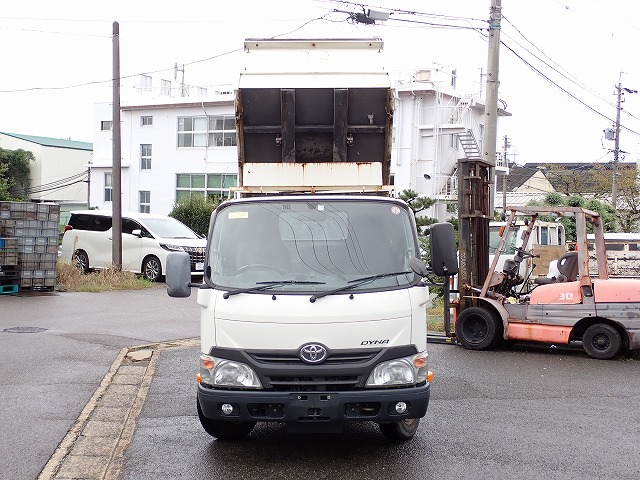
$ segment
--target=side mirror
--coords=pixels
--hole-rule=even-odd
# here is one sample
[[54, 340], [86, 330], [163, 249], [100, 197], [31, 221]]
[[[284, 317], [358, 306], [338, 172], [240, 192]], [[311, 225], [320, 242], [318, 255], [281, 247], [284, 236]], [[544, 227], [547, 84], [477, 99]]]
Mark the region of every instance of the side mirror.
[[166, 263], [166, 277], [167, 293], [170, 297], [185, 298], [190, 296], [191, 292], [190, 282], [191, 276], [190, 257], [188, 253], [184, 252], [171, 252], [167, 254]]
[[453, 225], [450, 223], [444, 222], [430, 225], [430, 247], [431, 263], [434, 274], [438, 276], [451, 276], [458, 273], [458, 267], [457, 250]]
[[136, 229], [132, 230], [131, 234], [135, 236], [140, 237], [142, 236], [142, 230], [140, 229]]

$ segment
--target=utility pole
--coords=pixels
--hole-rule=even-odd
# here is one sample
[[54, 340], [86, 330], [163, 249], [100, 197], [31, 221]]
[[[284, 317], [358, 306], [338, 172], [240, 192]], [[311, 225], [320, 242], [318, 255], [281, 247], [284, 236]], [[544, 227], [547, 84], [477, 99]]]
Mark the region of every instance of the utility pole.
[[118, 22], [113, 22], [113, 85], [112, 122], [112, 222], [112, 259], [113, 265], [116, 269], [120, 270], [122, 266], [122, 227], [121, 184], [121, 131], [120, 108], [120, 66], [119, 43], [119, 26]]
[[627, 93], [638, 93], [638, 90], [634, 90], [627, 88], [623, 88], [621, 85], [621, 77], [624, 72], [620, 72], [619, 81], [615, 86], [617, 98], [616, 116], [616, 120], [614, 128], [614, 156], [613, 167], [612, 190], [612, 197], [611, 201], [613, 209], [617, 208], [618, 185], [619, 167], [620, 141], [620, 121], [622, 106], [621, 108], [623, 91]]
[[[489, 28], [488, 55], [486, 95], [484, 122], [483, 146], [483, 161], [490, 166], [490, 176], [489, 181], [492, 186], [495, 182], [495, 166], [497, 135], [497, 113], [499, 78], [499, 53], [500, 41], [501, 15], [501, 0], [491, 0]], [[494, 202], [493, 194], [490, 194], [490, 213], [493, 212]]]
[[621, 71], [619, 79], [619, 83], [615, 86], [617, 94], [617, 107], [615, 128], [614, 147], [613, 177], [612, 180], [612, 206], [615, 210], [617, 207], [618, 173], [619, 151], [620, 122], [621, 110], [621, 99], [622, 95], [621, 80]]
[[503, 161], [505, 165], [506, 169], [502, 176], [502, 181], [503, 203], [503, 214], [506, 215], [507, 202], [506, 200], [507, 194], [506, 196], [507, 186], [507, 177], [509, 170], [509, 163], [507, 157], [507, 150], [511, 145], [506, 134], [503, 139]]

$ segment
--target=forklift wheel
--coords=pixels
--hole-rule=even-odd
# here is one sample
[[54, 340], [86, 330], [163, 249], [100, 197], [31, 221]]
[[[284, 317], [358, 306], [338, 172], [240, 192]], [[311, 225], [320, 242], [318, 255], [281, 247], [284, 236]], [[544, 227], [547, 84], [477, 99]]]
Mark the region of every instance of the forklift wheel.
[[485, 308], [479, 307], [468, 307], [459, 314], [455, 324], [456, 335], [459, 342], [467, 349], [482, 350], [490, 348], [501, 340], [501, 325], [491, 311]]
[[601, 323], [593, 325], [586, 330], [583, 337], [583, 346], [588, 355], [597, 359], [610, 359], [614, 357], [620, 352], [622, 345], [622, 340], [620, 335], [616, 329], [609, 325]]

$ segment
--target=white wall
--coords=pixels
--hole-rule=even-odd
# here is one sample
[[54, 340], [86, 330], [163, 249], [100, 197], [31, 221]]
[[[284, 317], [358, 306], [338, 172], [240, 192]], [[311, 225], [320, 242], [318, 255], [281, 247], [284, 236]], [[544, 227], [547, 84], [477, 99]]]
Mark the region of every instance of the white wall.
[[[92, 151], [71, 148], [47, 146], [6, 135], [0, 134], [0, 148], [13, 150], [20, 149], [31, 151], [34, 155], [35, 161], [30, 164], [30, 174], [31, 188], [41, 186], [62, 180], [85, 171], [92, 155]], [[83, 182], [78, 182], [63, 188], [55, 189], [40, 193], [35, 193], [30, 196], [32, 200], [48, 202], [52, 201], [63, 204], [81, 204], [86, 205], [88, 192], [87, 184]]]
[[[139, 211], [139, 191], [149, 191], [151, 198], [151, 214], [167, 214], [172, 208], [176, 199], [176, 175], [180, 173], [210, 174], [237, 173], [237, 147], [203, 147], [177, 148], [177, 133], [178, 117], [228, 114], [234, 116], [234, 108], [232, 98], [226, 95], [226, 99], [214, 105], [206, 103], [195, 106], [191, 104], [174, 104], [170, 106], [135, 108], [124, 107], [121, 115], [122, 211]], [[104, 202], [104, 174], [112, 172], [112, 132], [100, 131], [100, 120], [111, 120], [111, 106], [98, 105], [96, 109], [96, 139], [94, 143], [94, 163], [92, 167], [91, 198], [91, 206], [103, 209], [112, 209], [112, 202]], [[151, 170], [140, 170], [140, 144], [152, 144]], [[141, 116], [153, 116], [153, 126], [141, 126]]]

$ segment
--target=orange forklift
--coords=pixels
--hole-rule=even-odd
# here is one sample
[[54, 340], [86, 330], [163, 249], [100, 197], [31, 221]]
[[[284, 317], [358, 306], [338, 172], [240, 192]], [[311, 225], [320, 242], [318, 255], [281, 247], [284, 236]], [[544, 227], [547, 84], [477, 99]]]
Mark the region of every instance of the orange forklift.
[[[640, 279], [608, 278], [606, 254], [601, 217], [597, 212], [577, 207], [508, 207], [509, 215], [493, 260], [489, 267], [488, 243], [489, 239], [489, 166], [483, 162], [464, 159], [459, 162], [459, 232], [458, 251], [452, 250], [455, 241], [451, 224], [440, 223], [431, 226], [431, 267], [434, 273], [445, 277], [445, 336], [469, 349], [482, 350], [492, 348], [504, 340], [535, 342], [556, 345], [581, 345], [590, 357], [609, 360], [622, 352], [640, 350]], [[575, 217], [577, 237], [576, 250], [565, 253], [557, 261], [558, 274], [534, 279], [535, 288], [524, 293], [516, 287], [525, 281], [519, 274], [520, 262], [535, 256], [527, 250], [528, 241], [539, 214]], [[529, 217], [528, 229], [522, 233], [523, 242], [513, 259], [508, 259], [500, 271], [495, 269], [510, 231], [516, 224], [516, 215]], [[589, 224], [593, 229], [598, 271], [597, 278], [590, 277], [587, 232]], [[457, 272], [459, 288], [455, 292], [449, 289], [449, 272]], [[451, 293], [459, 294], [452, 301]]]

